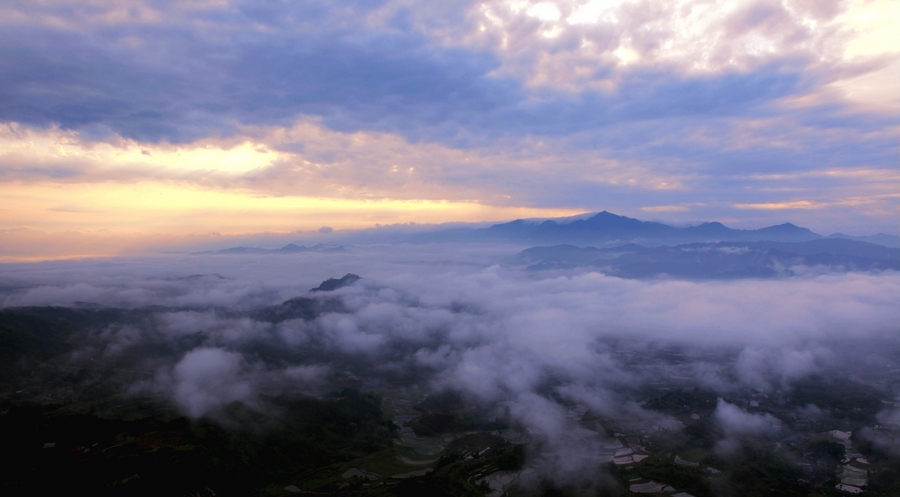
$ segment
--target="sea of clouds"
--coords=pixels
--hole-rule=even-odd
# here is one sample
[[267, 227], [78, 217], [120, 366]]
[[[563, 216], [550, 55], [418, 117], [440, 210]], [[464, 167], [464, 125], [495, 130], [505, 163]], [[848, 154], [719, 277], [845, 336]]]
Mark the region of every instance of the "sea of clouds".
[[[0, 306], [101, 306], [142, 310], [139, 319], [111, 323], [93, 332], [92, 346], [73, 355], [72, 360], [112, 360], [153, 344], [176, 344], [168, 355], [153, 354], [141, 366], [152, 374], [128, 385], [129, 393], [159, 395], [189, 417], [215, 417], [234, 401], [265, 412], [264, 395], [282, 392], [321, 393], [333, 376], [350, 369], [374, 390], [399, 381], [430, 393], [457, 392], [469, 402], [530, 431], [543, 452], [545, 468], [561, 477], [593, 465], [603, 434], [589, 433], [569, 416], [571, 405], [584, 404], [596, 415], [626, 427], [651, 426], [678, 434], [680, 421], [641, 405], [642, 388], [672, 377], [687, 378], [690, 384], [724, 397], [747, 387], [762, 393], [790, 395], [791, 384], [814, 375], [888, 367], [896, 361], [900, 315], [900, 274], [893, 272], [824, 274], [765, 280], [700, 281], [619, 279], [595, 272], [539, 273], [495, 264], [509, 247], [437, 246], [352, 247], [346, 252], [279, 255], [175, 255], [167, 257], [4, 265]], [[725, 455], [744, 439], [776, 435], [781, 425], [770, 415], [754, 414], [721, 398], [712, 415], [720, 430], [720, 450]], [[265, 320], [256, 311], [299, 297], [340, 301], [314, 319]], [[363, 276], [357, 283], [333, 292], [309, 293], [321, 280], [351, 272]], [[644, 360], [675, 349], [679, 360]], [[278, 350], [286, 359], [267, 363], [265, 350]], [[897, 414], [887, 409], [881, 417], [892, 420]]]

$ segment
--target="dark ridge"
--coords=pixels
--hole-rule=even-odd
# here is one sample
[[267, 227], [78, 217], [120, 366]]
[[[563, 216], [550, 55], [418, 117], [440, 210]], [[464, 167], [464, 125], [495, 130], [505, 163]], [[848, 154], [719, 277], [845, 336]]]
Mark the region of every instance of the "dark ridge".
[[317, 287], [310, 290], [311, 292], [328, 291], [333, 291], [351, 284], [360, 279], [359, 275], [349, 273], [339, 279], [331, 278], [324, 281]]
[[277, 306], [268, 307], [254, 311], [249, 314], [252, 319], [274, 323], [297, 319], [308, 321], [313, 320], [325, 313], [340, 313], [347, 312], [341, 300], [334, 297], [322, 297], [318, 298], [298, 297], [286, 301]]

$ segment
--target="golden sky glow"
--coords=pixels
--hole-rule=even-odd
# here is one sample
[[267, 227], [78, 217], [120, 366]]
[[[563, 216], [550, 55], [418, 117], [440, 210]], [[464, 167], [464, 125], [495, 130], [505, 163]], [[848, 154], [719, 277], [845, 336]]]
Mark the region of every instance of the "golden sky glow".
[[235, 190], [212, 190], [183, 185], [151, 182], [141, 182], [133, 184], [93, 184], [65, 185], [53, 184], [11, 185], [0, 193], [0, 198], [4, 205], [2, 222], [6, 225], [17, 224], [19, 212], [30, 212], [35, 214], [26, 226], [51, 231], [68, 229], [134, 231], [184, 233], [212, 231], [231, 234], [270, 231], [312, 230], [321, 227], [323, 218], [329, 220], [328, 225], [336, 229], [364, 228], [378, 224], [409, 222], [410, 217], [421, 223], [437, 223], [455, 221], [472, 222], [544, 215], [563, 216], [576, 214], [581, 211], [569, 209], [533, 209], [517, 207], [493, 207], [472, 203], [424, 200], [361, 200], [322, 198], [261, 196], [255, 193]]
[[449, 6], [390, 1], [338, 9], [326, 2], [313, 9], [320, 18], [307, 22], [306, 4], [265, 5], [257, 14], [229, 1], [179, 3], [95, 1], [88, 8], [77, 2], [43, 2], [0, 5], [0, 44], [18, 47], [3, 54], [0, 103], [0, 258], [106, 254], [141, 246], [141, 236], [159, 240], [213, 232], [224, 234], [365, 228], [376, 224], [506, 220], [522, 217], [553, 217], [600, 210], [681, 222], [733, 219], [748, 223], [794, 222], [825, 231], [892, 231], [896, 224], [900, 178], [896, 173], [900, 107], [900, 3], [892, 0], [714, 0], [635, 1], [631, 0], [492, 0]]
[[[6, 250], [6, 260], [79, 256], [105, 256], [117, 254], [129, 246], [139, 244], [141, 238], [180, 240], [191, 234], [237, 235], [253, 233], [315, 230], [325, 225], [337, 230], [366, 228], [377, 224], [416, 223], [439, 223], [455, 221], [476, 222], [542, 216], [567, 216], [581, 212], [573, 209], [540, 209], [486, 206], [474, 203], [440, 201], [370, 200], [261, 196], [253, 192], [234, 190], [211, 190], [188, 185], [144, 181], [131, 184], [5, 184], [0, 187], [0, 226], [11, 227], [0, 233], [4, 240], [0, 247]], [[34, 249], [25, 239], [53, 238], [53, 234], [62, 236], [64, 243], [47, 247], [35, 254]], [[74, 244], [72, 238], [79, 239], [77, 255], [65, 251]], [[103, 243], [85, 242], [85, 238], [101, 237]]]

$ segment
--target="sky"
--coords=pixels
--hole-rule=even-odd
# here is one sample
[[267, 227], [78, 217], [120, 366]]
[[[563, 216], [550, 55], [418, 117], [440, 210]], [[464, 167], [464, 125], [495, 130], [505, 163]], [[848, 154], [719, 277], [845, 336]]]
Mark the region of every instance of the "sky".
[[781, 1], [647, 0], [420, 2], [413, 0], [357, 1], [18, 1], [0, 3], [0, 259], [20, 259], [113, 255], [219, 236], [370, 227], [379, 224], [501, 221], [524, 217], [555, 217], [602, 210], [675, 224], [718, 221], [740, 229], [792, 222], [824, 234], [898, 233], [900, 130], [900, 3], [889, 0], [785, 0]]

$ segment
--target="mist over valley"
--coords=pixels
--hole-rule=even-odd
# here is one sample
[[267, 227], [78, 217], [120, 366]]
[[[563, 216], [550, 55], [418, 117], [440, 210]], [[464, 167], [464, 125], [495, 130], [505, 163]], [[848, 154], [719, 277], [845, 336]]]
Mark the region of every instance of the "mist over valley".
[[0, 497], [70, 494], [104, 497], [350, 496], [417, 497], [815, 497], [900, 495], [900, 193], [899, 146], [900, 1], [890, 0], [463, 0], [452, 1], [44, 0], [0, 2], [0, 436], [7, 457], [0, 466]]
[[900, 276], [896, 270], [898, 249], [855, 240], [815, 237], [805, 241], [714, 241], [642, 246], [627, 238], [621, 246], [528, 246], [508, 241], [411, 241], [404, 235], [389, 243], [355, 245], [331, 240], [321, 249], [220, 250], [152, 257], [5, 264], [0, 281], [3, 429], [19, 459], [4, 470], [3, 486], [13, 494], [43, 487], [50, 471], [69, 486], [109, 495], [176, 494], [225, 495], [628, 495], [634, 493], [729, 495], [830, 495], [850, 487], [886, 496], [898, 488], [900, 365]]

